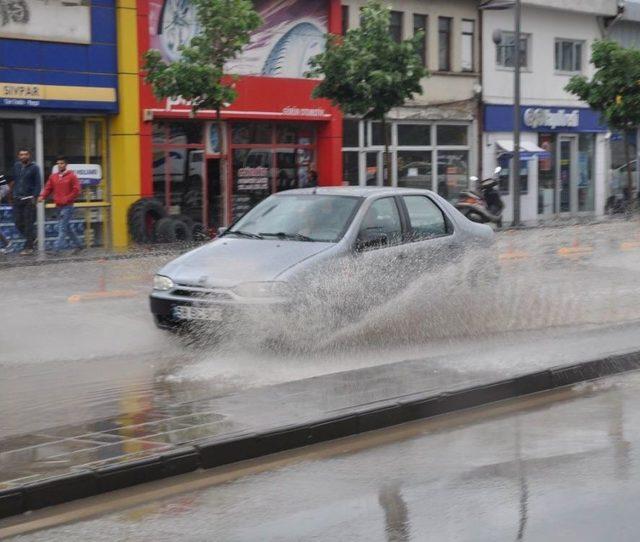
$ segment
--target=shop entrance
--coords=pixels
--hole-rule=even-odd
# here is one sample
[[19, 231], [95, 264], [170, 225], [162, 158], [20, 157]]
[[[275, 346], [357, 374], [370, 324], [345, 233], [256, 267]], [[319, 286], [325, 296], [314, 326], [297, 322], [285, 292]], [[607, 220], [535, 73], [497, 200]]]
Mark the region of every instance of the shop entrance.
[[575, 203], [575, 194], [577, 186], [576, 177], [576, 150], [577, 142], [575, 136], [561, 136], [559, 139], [557, 182], [556, 190], [557, 198], [556, 207], [562, 213], [574, 212], [577, 211]]

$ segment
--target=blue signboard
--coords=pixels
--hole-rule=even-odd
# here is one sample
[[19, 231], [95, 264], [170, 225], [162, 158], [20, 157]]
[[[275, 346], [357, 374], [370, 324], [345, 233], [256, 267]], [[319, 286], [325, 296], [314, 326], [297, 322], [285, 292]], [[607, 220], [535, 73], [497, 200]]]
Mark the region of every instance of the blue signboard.
[[[527, 105], [521, 107], [521, 127], [522, 131], [571, 133], [586, 132], [607, 132], [607, 127], [602, 124], [599, 113], [589, 108], [555, 107]], [[513, 132], [513, 105], [484, 105], [484, 128], [486, 132]]]
[[39, 0], [24, 0], [25, 9], [29, 11], [29, 17], [0, 19], [0, 101], [0, 108], [25, 109], [64, 109], [116, 113], [118, 109], [117, 94], [117, 57], [115, 0], [94, 0], [88, 5], [86, 1], [70, 0], [63, 2], [43, 2]]

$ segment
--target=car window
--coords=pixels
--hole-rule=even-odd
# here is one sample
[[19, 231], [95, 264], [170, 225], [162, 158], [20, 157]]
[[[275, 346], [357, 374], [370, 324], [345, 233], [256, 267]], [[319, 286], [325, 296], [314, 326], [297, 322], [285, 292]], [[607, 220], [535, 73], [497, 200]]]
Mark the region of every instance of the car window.
[[446, 220], [440, 208], [429, 198], [425, 196], [403, 196], [403, 200], [406, 206], [408, 213], [412, 238], [426, 238], [440, 236], [444, 235], [448, 233]]
[[402, 229], [400, 215], [394, 198], [384, 198], [375, 201], [368, 210], [361, 225], [360, 232], [377, 232], [384, 233], [387, 237], [387, 244], [397, 244], [402, 238]]

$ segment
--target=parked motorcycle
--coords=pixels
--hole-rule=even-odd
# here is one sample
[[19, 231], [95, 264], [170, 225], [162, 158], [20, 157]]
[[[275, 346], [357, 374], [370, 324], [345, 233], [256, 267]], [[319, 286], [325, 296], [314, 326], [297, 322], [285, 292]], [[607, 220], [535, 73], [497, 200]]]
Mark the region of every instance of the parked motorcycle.
[[477, 184], [480, 192], [472, 190], [464, 191], [460, 192], [458, 200], [455, 206], [458, 210], [470, 220], [480, 223], [495, 223], [499, 229], [502, 227], [502, 213], [504, 208], [504, 204], [500, 196], [499, 192], [496, 188], [499, 182], [498, 177], [502, 169], [501, 167], [497, 167], [494, 171], [493, 177], [487, 178], [480, 182], [477, 177], [470, 177], [471, 183]]

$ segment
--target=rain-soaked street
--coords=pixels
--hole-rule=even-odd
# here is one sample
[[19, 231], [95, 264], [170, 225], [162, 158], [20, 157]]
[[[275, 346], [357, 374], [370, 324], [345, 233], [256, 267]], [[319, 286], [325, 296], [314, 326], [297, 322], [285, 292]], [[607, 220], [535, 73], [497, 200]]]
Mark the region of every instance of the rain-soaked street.
[[211, 472], [195, 474], [91, 499], [87, 503], [36, 514], [22, 524], [0, 526], [0, 535], [22, 534], [12, 541], [129, 540], [162, 542], [171, 540], [280, 541], [317, 540], [348, 541], [406, 541], [443, 540], [454, 541], [551, 540], [595, 542], [605, 540], [636, 541], [640, 522], [636, 511], [640, 502], [640, 474], [634, 466], [640, 458], [640, 374], [636, 372], [485, 408], [401, 426]]
[[[3, 292], [4, 317], [0, 330], [0, 412], [0, 487], [11, 488], [52, 476], [153, 455], [199, 439], [279, 426], [420, 391], [435, 391], [490, 382], [536, 370], [640, 349], [640, 289], [637, 278], [640, 267], [640, 226], [636, 220], [502, 232], [498, 234], [499, 279], [452, 282], [451, 268], [438, 269], [406, 285], [391, 300], [379, 301], [361, 320], [333, 329], [325, 312], [310, 316], [318, 320], [298, 337], [301, 348], [288, 351], [262, 347], [257, 328], [234, 329], [224, 341], [215, 345], [203, 334], [195, 343], [156, 329], [149, 315], [147, 297], [154, 272], [176, 254], [157, 255], [125, 259], [0, 268], [0, 281], [13, 285]], [[335, 282], [344, 296], [339, 302], [349, 305], [349, 278], [341, 275]], [[240, 539], [256, 539], [248, 532], [232, 535]], [[457, 265], [465, 270], [472, 262], [462, 261]], [[313, 346], [305, 345], [311, 330]], [[393, 282], [394, 275], [376, 278]], [[396, 491], [392, 483], [383, 493]]]

